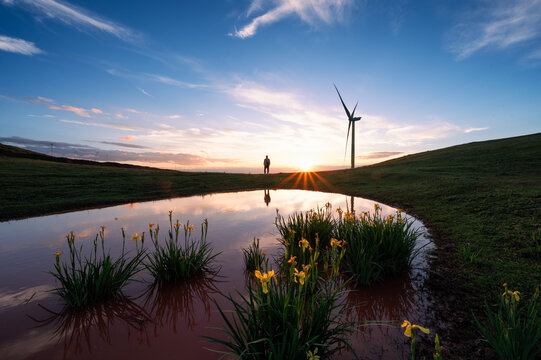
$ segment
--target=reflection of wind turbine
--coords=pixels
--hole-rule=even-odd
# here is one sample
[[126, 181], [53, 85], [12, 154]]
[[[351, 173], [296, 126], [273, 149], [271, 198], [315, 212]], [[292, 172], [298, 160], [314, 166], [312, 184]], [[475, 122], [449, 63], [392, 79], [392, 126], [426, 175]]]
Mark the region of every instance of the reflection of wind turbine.
[[349, 139], [349, 135], [350, 129], [352, 134], [351, 149], [351, 168], [355, 168], [355, 122], [361, 120], [361, 117], [354, 117], [354, 115], [358, 102], [355, 106], [352, 113], [350, 113], [343, 100], [335, 84], [334, 86], [338, 94], [345, 111], [348, 117], [348, 132], [346, 140], [346, 152], [347, 150], [347, 143]]

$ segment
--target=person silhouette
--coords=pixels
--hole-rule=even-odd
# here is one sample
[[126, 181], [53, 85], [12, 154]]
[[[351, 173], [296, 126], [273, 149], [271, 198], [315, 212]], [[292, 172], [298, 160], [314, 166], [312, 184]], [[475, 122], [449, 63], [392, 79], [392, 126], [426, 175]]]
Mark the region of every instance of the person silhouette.
[[268, 155], [266, 155], [266, 157], [263, 162], [264, 168], [264, 174], [269, 174], [270, 162], [270, 158], [269, 160]]
[[265, 189], [264, 192], [264, 203], [265, 201], [267, 208], [270, 202], [271, 202], [270, 191], [269, 189]]

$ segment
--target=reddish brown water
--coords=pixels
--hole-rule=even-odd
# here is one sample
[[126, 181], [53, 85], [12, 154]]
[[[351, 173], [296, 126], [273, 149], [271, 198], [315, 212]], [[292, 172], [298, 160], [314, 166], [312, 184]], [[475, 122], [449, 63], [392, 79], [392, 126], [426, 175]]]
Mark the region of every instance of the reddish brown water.
[[[218, 346], [204, 341], [202, 335], [223, 337], [222, 333], [214, 328], [224, 326], [212, 299], [216, 300], [224, 309], [232, 308], [217, 292], [234, 293], [234, 289], [244, 290], [245, 276], [241, 249], [248, 246], [254, 237], [260, 238], [261, 244], [269, 254], [276, 254], [278, 233], [273, 225], [277, 208], [284, 217], [295, 211], [304, 211], [329, 203], [344, 210], [351, 199], [343, 195], [291, 190], [271, 191], [268, 207], [263, 191], [232, 193], [149, 202], [0, 223], [0, 359], [149, 359], [217, 359], [221, 355], [207, 349], [220, 350]], [[101, 225], [106, 226], [106, 241], [113, 254], [119, 252], [121, 243], [120, 228], [124, 228], [128, 236], [146, 231], [149, 223], [160, 224], [163, 230], [167, 226], [169, 209], [182, 223], [187, 220], [196, 225], [206, 217], [209, 221], [208, 239], [217, 251], [222, 251], [216, 262], [219, 267], [217, 274], [165, 289], [152, 288], [148, 274], [141, 274], [141, 282], [129, 284], [125, 293], [131, 298], [126, 304], [106, 304], [83, 313], [64, 312], [62, 300], [48, 292], [55, 284], [52, 276], [46, 273], [54, 268], [54, 252], [67, 249], [65, 235], [73, 229], [79, 241], [86, 240], [89, 245]], [[360, 358], [383, 359], [404, 358], [409, 346], [399, 326], [405, 318], [422, 325], [428, 304], [421, 292], [424, 276], [422, 269], [425, 263], [421, 255], [409, 274], [391, 279], [372, 287], [352, 290], [347, 297], [349, 303], [357, 306], [347, 314], [348, 319], [365, 322], [352, 337], [351, 342]], [[355, 211], [373, 210], [373, 201], [355, 198]], [[351, 352], [343, 351], [337, 358], [354, 358]], [[393, 208], [382, 206], [384, 215], [395, 212]], [[424, 244], [429, 242], [423, 237], [419, 243]]]

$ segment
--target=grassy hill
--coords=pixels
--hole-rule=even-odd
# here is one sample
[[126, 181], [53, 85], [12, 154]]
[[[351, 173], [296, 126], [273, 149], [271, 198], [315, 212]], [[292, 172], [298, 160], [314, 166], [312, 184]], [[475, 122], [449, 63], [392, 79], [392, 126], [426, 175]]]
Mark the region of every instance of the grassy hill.
[[[527, 297], [541, 281], [541, 133], [519, 137], [466, 144], [407, 156], [370, 166], [348, 170], [321, 172], [310, 175], [279, 174], [263, 175], [176, 172], [149, 168], [58, 159], [3, 145], [0, 149], [1, 220], [5, 220], [60, 211], [137, 201], [215, 192], [270, 188], [301, 188], [344, 193], [373, 199], [405, 209], [419, 217], [428, 227], [437, 245], [427, 283], [434, 297], [437, 324], [425, 324], [440, 330], [449, 358], [479, 358], [479, 354], [472, 350], [480, 346], [474, 340], [479, 337], [471, 323], [471, 311], [478, 313], [484, 298], [493, 302], [502, 290], [501, 284], [507, 282], [512, 289], [518, 289]], [[299, 176], [307, 177], [298, 181]]]

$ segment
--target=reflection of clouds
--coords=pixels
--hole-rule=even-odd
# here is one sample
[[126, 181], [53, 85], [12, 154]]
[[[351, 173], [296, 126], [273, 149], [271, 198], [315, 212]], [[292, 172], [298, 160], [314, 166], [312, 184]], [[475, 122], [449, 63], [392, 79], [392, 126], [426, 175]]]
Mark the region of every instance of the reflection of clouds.
[[19, 290], [15, 292], [4, 289], [0, 289], [0, 310], [4, 310], [24, 304], [30, 301], [35, 301], [42, 300], [52, 295], [48, 292], [53, 288], [48, 285], [39, 285], [33, 287]]
[[53, 330], [44, 331], [36, 329], [30, 329], [27, 333], [23, 334], [13, 341], [6, 344], [1, 344], [2, 357], [13, 360], [25, 359], [47, 347], [48, 347], [56, 343]]
[[198, 318], [204, 315], [209, 323], [210, 321], [213, 304], [212, 298], [218, 291], [215, 284], [217, 275], [217, 271], [211, 271], [189, 280], [166, 286], [160, 286], [155, 283], [148, 288], [145, 293], [145, 308], [149, 309], [150, 316], [153, 324], [155, 335], [164, 327], [171, 329], [177, 334], [177, 321], [182, 318], [187, 326], [191, 331], [196, 327]]
[[126, 329], [125, 333], [129, 339], [134, 331], [139, 343], [149, 343], [145, 325], [152, 321], [146, 311], [129, 298], [120, 298], [112, 301], [95, 305], [82, 311], [65, 307], [59, 313], [40, 305], [46, 317], [41, 319], [28, 316], [37, 324], [36, 328], [55, 326], [53, 331], [46, 330], [45, 333], [50, 333], [49, 337], [57, 342], [64, 342], [64, 358], [69, 358], [70, 353], [81, 355], [90, 353], [99, 341], [112, 345], [112, 338], [116, 336], [115, 326], [123, 325]]

